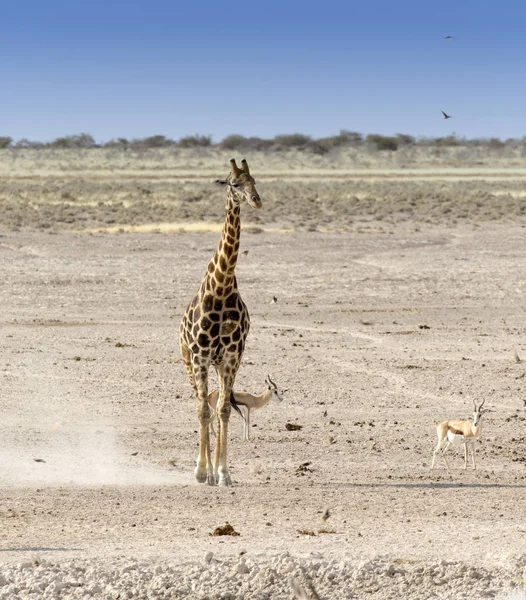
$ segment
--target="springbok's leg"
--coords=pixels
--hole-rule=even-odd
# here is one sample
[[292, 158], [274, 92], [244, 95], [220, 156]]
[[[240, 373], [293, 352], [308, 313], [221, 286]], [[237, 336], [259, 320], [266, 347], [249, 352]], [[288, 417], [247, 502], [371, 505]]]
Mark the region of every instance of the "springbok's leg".
[[247, 407], [247, 412], [245, 424], [246, 432], [246, 438], [245, 436], [246, 441], [250, 441], [250, 414], [251, 410], [250, 407]]
[[467, 465], [469, 452], [468, 446], [470, 445], [466, 442], [465, 444], [464, 442], [465, 454], [465, 459], [464, 470], [468, 469], [467, 468]]
[[246, 406], [242, 405], [240, 405], [240, 409], [243, 422], [243, 440], [246, 441], [247, 439], [247, 411], [249, 410]]
[[436, 461], [436, 457], [441, 448], [443, 440], [440, 440], [440, 438], [435, 449], [433, 453], [433, 455], [431, 469], [434, 469], [435, 467]]
[[450, 442], [448, 440], [441, 454], [443, 460], [447, 469], [449, 470], [449, 466], [447, 460], [445, 456], [446, 451], [448, 450], [450, 446]]
[[472, 446], [471, 450], [472, 454], [472, 459], [473, 469], [476, 470], [475, 455], [475, 443], [473, 443]]

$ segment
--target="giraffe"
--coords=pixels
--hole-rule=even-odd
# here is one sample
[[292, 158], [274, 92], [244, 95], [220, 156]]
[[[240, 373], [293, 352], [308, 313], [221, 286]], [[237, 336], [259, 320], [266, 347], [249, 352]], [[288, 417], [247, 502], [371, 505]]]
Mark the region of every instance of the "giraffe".
[[[230, 398], [234, 382], [244, 349], [245, 340], [250, 326], [249, 314], [238, 290], [235, 272], [239, 249], [240, 227], [240, 205], [243, 200], [256, 209], [260, 209], [262, 205], [246, 160], [241, 160], [241, 169], [236, 164], [235, 159], [230, 159], [231, 170], [226, 179], [219, 179], [214, 182], [227, 188], [226, 214], [221, 237], [216, 251], [209, 263], [198, 292], [189, 304], [183, 316], [180, 328], [180, 352], [197, 399], [197, 414], [200, 426], [199, 441], [199, 454], [195, 471], [196, 481], [213, 485], [231, 486], [231, 480], [227, 463], [227, 445], [228, 423], [231, 409]], [[213, 465], [211, 460], [210, 437], [210, 426], [212, 419], [212, 411], [208, 401], [208, 375], [211, 365], [217, 370], [219, 381], [219, 399], [217, 405], [218, 428]]]

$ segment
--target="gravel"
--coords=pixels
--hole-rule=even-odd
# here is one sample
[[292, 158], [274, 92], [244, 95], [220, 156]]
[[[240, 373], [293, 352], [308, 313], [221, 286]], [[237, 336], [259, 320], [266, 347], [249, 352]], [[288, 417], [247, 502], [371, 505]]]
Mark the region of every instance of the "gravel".
[[403, 560], [382, 556], [360, 561], [335, 560], [323, 557], [297, 558], [287, 553], [271, 556], [220, 557], [207, 553], [201, 561], [183, 562], [161, 560], [140, 561], [124, 557], [96, 560], [77, 559], [57, 562], [34, 556], [32, 561], [0, 565], [0, 600], [86, 599], [95, 598], [103, 600], [132, 599], [136, 600], [193, 598], [200, 599], [227, 599], [276, 600], [293, 598], [293, 582], [307, 590], [310, 582], [319, 597], [333, 600], [356, 597], [376, 599], [403, 598], [407, 600], [438, 598], [443, 600], [461, 598], [499, 598], [516, 599], [525, 598], [524, 587], [526, 580], [526, 554], [510, 559], [498, 567], [475, 566], [462, 562], [439, 561], [434, 563]]

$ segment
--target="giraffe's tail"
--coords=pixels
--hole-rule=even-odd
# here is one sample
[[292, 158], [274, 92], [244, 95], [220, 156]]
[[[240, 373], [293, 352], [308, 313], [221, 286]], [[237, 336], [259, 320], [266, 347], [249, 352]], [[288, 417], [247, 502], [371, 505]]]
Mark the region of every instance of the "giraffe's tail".
[[235, 399], [235, 397], [233, 391], [231, 391], [230, 399], [230, 403], [233, 408], [239, 413], [241, 417], [245, 420], [245, 418], [238, 405]]

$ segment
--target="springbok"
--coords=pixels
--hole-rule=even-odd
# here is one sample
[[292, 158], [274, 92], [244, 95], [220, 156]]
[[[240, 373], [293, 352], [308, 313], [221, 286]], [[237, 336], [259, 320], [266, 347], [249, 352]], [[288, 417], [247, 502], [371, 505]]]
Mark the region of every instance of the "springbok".
[[[257, 409], [266, 405], [269, 401], [274, 400], [281, 403], [282, 398], [275, 383], [271, 379], [268, 374], [265, 382], [267, 385], [267, 390], [258, 395], [253, 395], [247, 392], [232, 392], [230, 400], [232, 406], [242, 417], [244, 421], [244, 428], [243, 439], [248, 442], [250, 438], [250, 413], [251, 409]], [[217, 389], [208, 394], [208, 403], [215, 412], [219, 396], [219, 392]], [[211, 429], [215, 437], [215, 430], [211, 422]]]
[[449, 469], [445, 454], [451, 444], [456, 445], [464, 444], [465, 454], [465, 460], [464, 469], [467, 469], [468, 456], [469, 452], [468, 446], [471, 445], [473, 469], [476, 469], [475, 458], [475, 443], [482, 433], [482, 416], [487, 410], [482, 411], [485, 400], [477, 407], [474, 400], [474, 405], [473, 420], [449, 420], [441, 421], [437, 426], [437, 430], [438, 442], [433, 454], [432, 464], [431, 468], [434, 469], [437, 455], [441, 450], [441, 455], [447, 469]]

